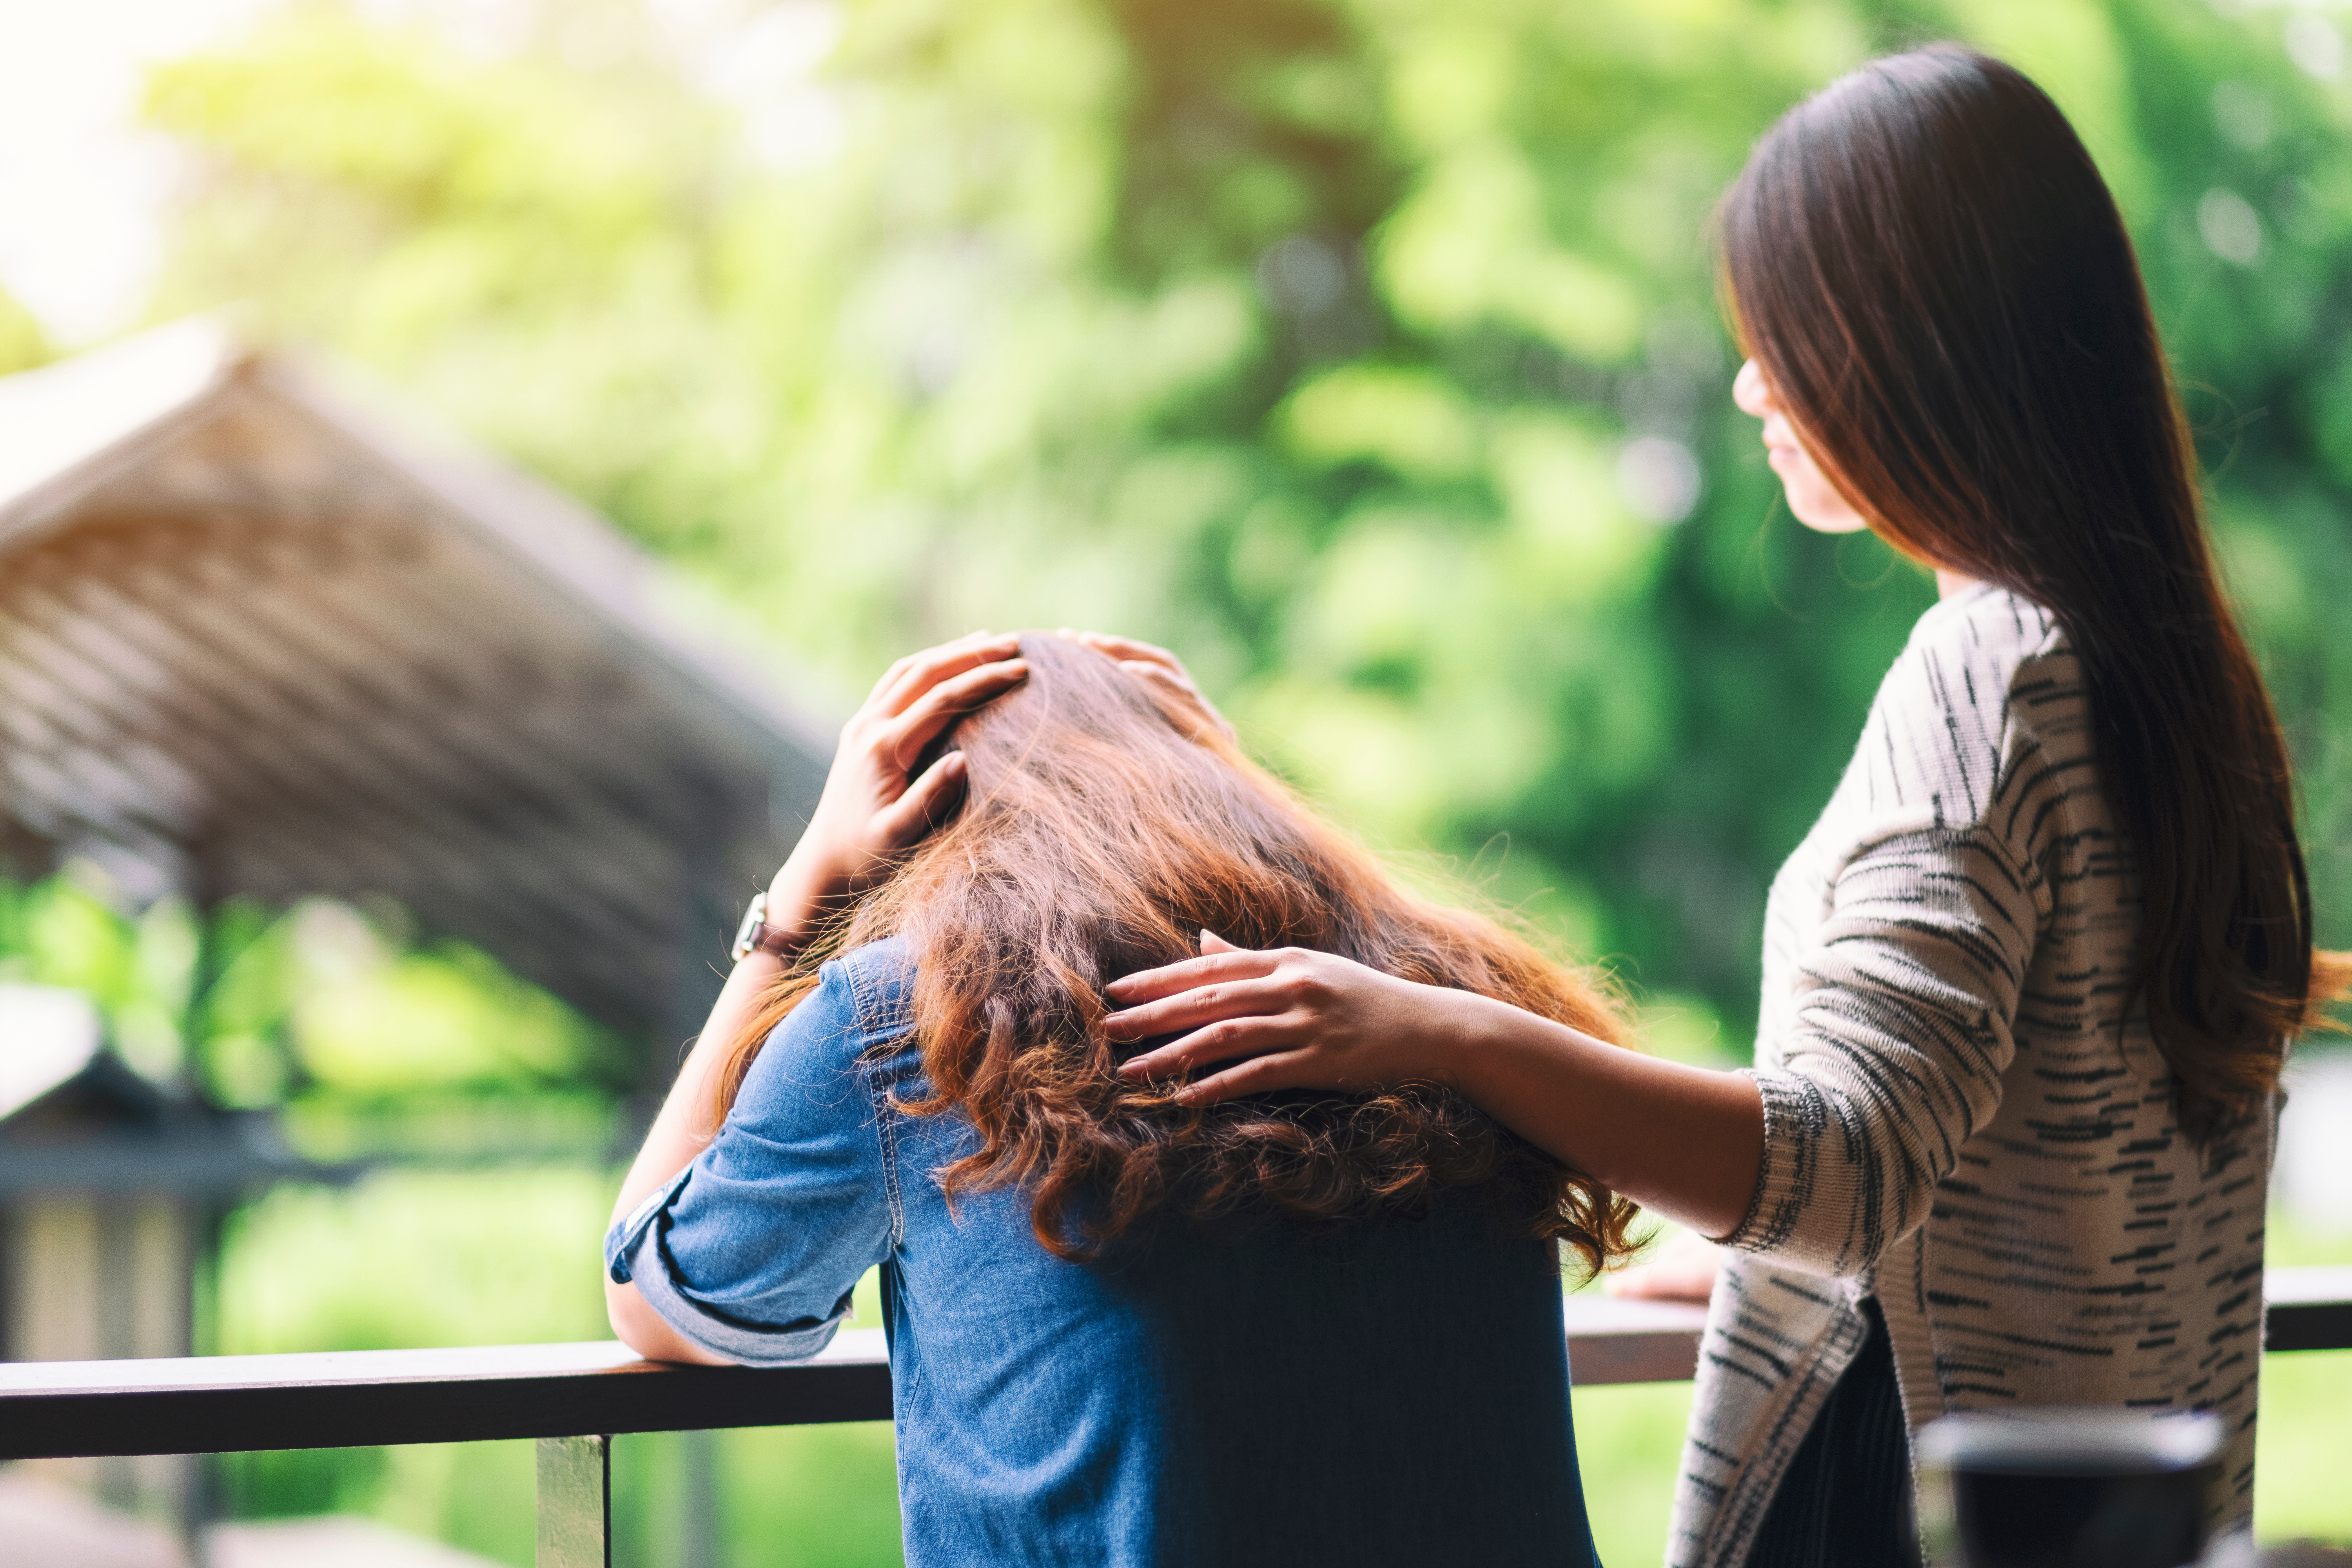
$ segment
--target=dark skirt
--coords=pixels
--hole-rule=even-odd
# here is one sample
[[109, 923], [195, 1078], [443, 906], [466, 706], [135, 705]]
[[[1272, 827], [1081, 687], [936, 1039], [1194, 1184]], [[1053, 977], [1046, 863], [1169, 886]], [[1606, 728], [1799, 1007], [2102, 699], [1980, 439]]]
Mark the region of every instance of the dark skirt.
[[1780, 1485], [1748, 1557], [1749, 1568], [1914, 1568], [1923, 1560], [1914, 1516], [1908, 1442], [1890, 1342], [1877, 1301], [1868, 1297], [1860, 1303], [1868, 1323], [1864, 1343], [1828, 1396]]

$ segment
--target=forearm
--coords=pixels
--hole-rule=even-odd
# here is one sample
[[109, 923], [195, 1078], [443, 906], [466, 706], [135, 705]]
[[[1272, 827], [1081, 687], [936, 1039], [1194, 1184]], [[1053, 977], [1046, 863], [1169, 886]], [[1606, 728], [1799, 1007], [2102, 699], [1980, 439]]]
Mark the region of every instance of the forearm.
[[1754, 1081], [1744, 1074], [1693, 1068], [1616, 1047], [1499, 1002], [1472, 997], [1457, 1037], [1444, 1045], [1449, 1078], [1465, 1096], [1523, 1137], [1642, 1205], [1710, 1237], [1727, 1236], [1745, 1218], [1756, 1189], [1764, 1146], [1762, 1101]]
[[[844, 900], [887, 871], [895, 855], [952, 813], [963, 779], [961, 756], [950, 752], [917, 778], [909, 778], [906, 764], [958, 717], [1016, 685], [1027, 676], [1015, 637], [978, 634], [894, 663], [845, 727], [814, 816], [770, 889], [765, 920], [789, 951], [803, 948]], [[782, 973], [782, 960], [756, 950], [736, 963], [623, 1183], [614, 1211], [616, 1224], [691, 1163], [719, 1131], [714, 1121], [716, 1076], [769, 985]], [[681, 1337], [651, 1308], [635, 1284], [614, 1284], [605, 1286], [611, 1323], [624, 1342], [648, 1357], [689, 1361], [719, 1361]]]
[[[789, 951], [805, 947], [841, 902], [886, 871], [893, 856], [951, 811], [963, 777], [960, 753], [941, 757], [919, 779], [909, 779], [905, 764], [955, 719], [1026, 679], [1016, 637], [979, 634], [898, 661], [845, 730], [814, 819], [769, 889], [765, 921]], [[616, 1205], [616, 1221], [687, 1166], [719, 1131], [709, 1121], [714, 1077], [729, 1046], [754, 1013], [761, 994], [782, 971], [781, 960], [756, 949], [736, 963], [624, 1183]]]
[[607, 1279], [604, 1286], [609, 1322], [616, 1338], [641, 1356], [650, 1360], [710, 1365], [734, 1364], [724, 1358], [686, 1339], [666, 1321], [643, 1297], [634, 1283], [618, 1284]]
[[[782, 971], [779, 960], [756, 951], [736, 963], [625, 1179], [612, 1218], [615, 1224], [690, 1163], [717, 1132], [711, 1120], [714, 1079], [729, 1046], [757, 1006], [759, 995]], [[723, 1364], [725, 1361], [685, 1339], [656, 1313], [633, 1283], [616, 1283], [608, 1278], [604, 1282], [609, 1321], [616, 1336], [640, 1354], [655, 1360]]]
[[[615, 1222], [692, 1162], [718, 1131], [710, 1120], [715, 1075], [730, 1045], [757, 1009], [761, 994], [783, 972], [782, 960], [756, 947], [736, 963], [626, 1176], [615, 1205]], [[806, 945], [842, 895], [840, 877], [823, 863], [822, 847], [805, 837], [772, 883], [767, 900], [767, 925], [794, 949]]]
[[735, 964], [695, 1044], [682, 1066], [623, 1184], [613, 1215], [615, 1223], [683, 1169], [707, 1146], [718, 1130], [711, 1119], [715, 1077], [730, 1044], [756, 1010], [761, 994], [782, 973], [780, 960], [755, 951]]
[[1202, 956], [1117, 979], [1106, 991], [1120, 1010], [1104, 1021], [1105, 1037], [1114, 1042], [1174, 1037], [1121, 1064], [1122, 1076], [1153, 1080], [1202, 1073], [1175, 1090], [1181, 1103], [1202, 1104], [1298, 1088], [1352, 1092], [1432, 1079], [1457, 1089], [1521, 1136], [1616, 1191], [1712, 1237], [1730, 1233], [1747, 1215], [1761, 1167], [1764, 1123], [1761, 1096], [1751, 1079], [1662, 1061], [1604, 1042], [1487, 996], [1402, 979], [1336, 955], [1304, 949], [1240, 950], [1204, 931]]

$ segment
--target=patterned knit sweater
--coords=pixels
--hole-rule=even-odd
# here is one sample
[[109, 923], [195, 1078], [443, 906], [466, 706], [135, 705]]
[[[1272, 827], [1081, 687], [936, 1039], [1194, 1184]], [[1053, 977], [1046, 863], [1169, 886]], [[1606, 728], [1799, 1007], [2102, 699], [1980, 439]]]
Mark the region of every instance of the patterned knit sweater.
[[1769, 896], [1756, 1065], [1768, 1131], [1754, 1205], [1732, 1236], [1708, 1316], [1667, 1554], [1675, 1568], [1738, 1568], [1808, 1426], [1864, 1337], [1858, 1300], [1874, 1292], [1885, 1313], [1909, 1428], [1952, 1410], [2091, 1404], [2219, 1411], [2231, 1428], [2223, 1520], [2250, 1511], [2261, 1331], [2264, 1196], [2274, 1131], [2269, 1119], [2200, 1150], [2175, 1130], [2165, 1065], [2138, 1016], [2122, 1010], [2137, 918], [2135, 885], [2095, 775], [2087, 699], [2077, 661], [2050, 613], [2006, 592], [1979, 586], [1946, 600], [1924, 616], [1874, 702], [1857, 752], [1822, 818], [1777, 877]]

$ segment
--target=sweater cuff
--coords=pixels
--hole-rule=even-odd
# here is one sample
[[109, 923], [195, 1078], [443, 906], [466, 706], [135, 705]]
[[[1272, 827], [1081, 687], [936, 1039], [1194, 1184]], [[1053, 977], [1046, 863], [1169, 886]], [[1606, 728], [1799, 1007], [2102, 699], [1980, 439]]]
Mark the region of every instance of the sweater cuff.
[[1745, 1217], [1728, 1234], [1717, 1239], [1718, 1245], [1741, 1252], [1771, 1254], [1790, 1241], [1812, 1184], [1813, 1151], [1825, 1120], [1817, 1096], [1801, 1077], [1778, 1068], [1742, 1069], [1759, 1087], [1763, 1116], [1763, 1147], [1757, 1184]]

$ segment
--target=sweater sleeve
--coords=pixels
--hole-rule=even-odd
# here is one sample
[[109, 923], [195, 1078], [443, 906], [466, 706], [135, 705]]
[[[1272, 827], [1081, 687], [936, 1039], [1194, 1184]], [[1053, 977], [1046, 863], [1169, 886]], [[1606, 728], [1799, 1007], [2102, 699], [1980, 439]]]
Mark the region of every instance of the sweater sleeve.
[[1890, 821], [1855, 847], [1832, 879], [1824, 921], [1800, 959], [1778, 1067], [1754, 1069], [1766, 1117], [1765, 1154], [1751, 1210], [1724, 1244], [1820, 1275], [1857, 1276], [1926, 1219], [1937, 1184], [1955, 1168], [1959, 1149], [1999, 1109], [2002, 1077], [2014, 1053], [2013, 1025], [2046, 902], [2043, 887], [2000, 834], [1981, 822], [1949, 826]]

